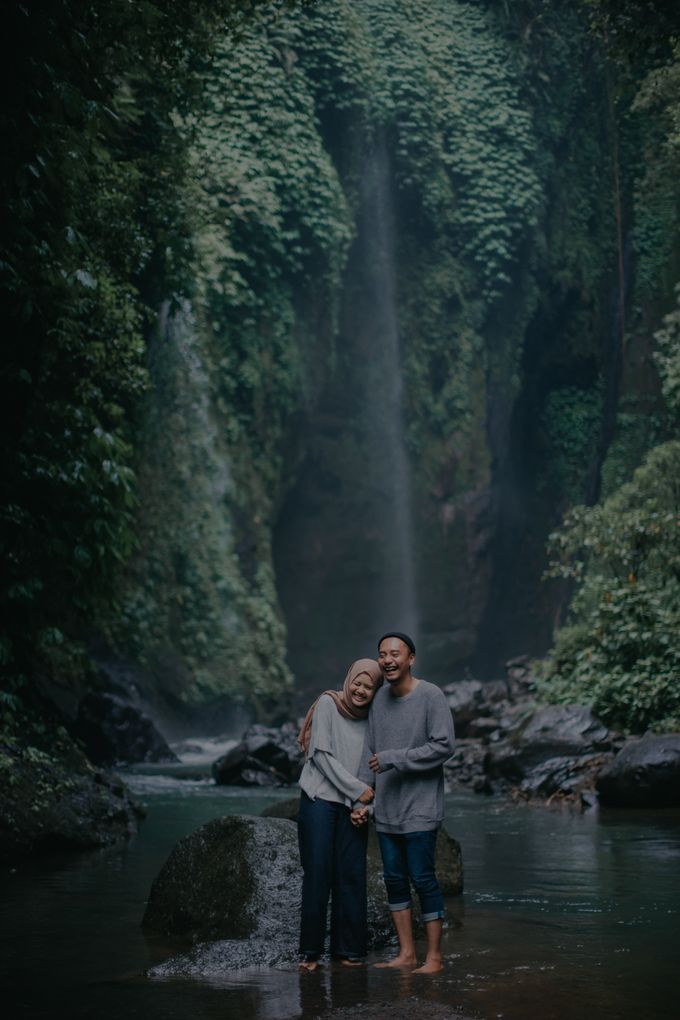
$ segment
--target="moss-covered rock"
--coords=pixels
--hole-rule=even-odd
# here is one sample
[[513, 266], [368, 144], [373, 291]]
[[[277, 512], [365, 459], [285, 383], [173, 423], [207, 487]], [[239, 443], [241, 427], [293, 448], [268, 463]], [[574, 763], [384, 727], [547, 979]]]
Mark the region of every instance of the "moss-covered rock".
[[135, 833], [142, 810], [130, 796], [122, 780], [116, 775], [93, 768], [62, 730], [56, 733], [52, 750], [48, 752], [33, 746], [21, 746], [14, 740], [0, 740], [0, 862], [6, 863], [16, 861], [28, 855], [67, 850], [83, 850], [110, 845]]
[[[151, 969], [153, 977], [195, 976], [204, 977], [247, 966], [291, 962], [297, 958], [302, 874], [300, 867], [296, 824], [290, 819], [297, 813], [297, 797], [263, 817], [234, 816], [215, 819], [178, 843], [153, 884], [142, 924], [147, 931], [190, 938], [199, 945]], [[373, 833], [368, 852], [368, 905], [369, 945], [383, 945], [393, 934], [384, 888], [378, 842]], [[462, 864], [459, 844], [442, 830], [436, 855], [445, 894], [452, 895], [462, 891]]]

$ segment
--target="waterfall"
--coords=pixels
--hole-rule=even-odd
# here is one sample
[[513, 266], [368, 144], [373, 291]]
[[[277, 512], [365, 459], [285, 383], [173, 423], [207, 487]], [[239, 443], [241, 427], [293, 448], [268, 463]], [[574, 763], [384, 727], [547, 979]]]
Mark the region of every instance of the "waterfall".
[[288, 631], [288, 658], [302, 702], [322, 684], [339, 683], [352, 659], [376, 653], [376, 639], [387, 630], [403, 630], [418, 637], [410, 474], [403, 417], [404, 385], [397, 307], [395, 224], [388, 154], [382, 138], [366, 151], [363, 164], [356, 233], [343, 283], [336, 361], [327, 382], [301, 428], [305, 455], [277, 520], [273, 548], [278, 591]]
[[399, 328], [395, 263], [395, 222], [389, 159], [384, 138], [380, 133], [368, 154], [362, 181], [363, 224], [368, 291], [373, 303], [372, 325], [374, 344], [366, 366], [369, 391], [373, 397], [369, 445], [376, 460], [376, 469], [382, 491], [380, 511], [384, 541], [376, 615], [379, 629], [397, 628], [416, 634], [417, 620], [411, 480], [404, 425], [404, 388], [401, 341]]

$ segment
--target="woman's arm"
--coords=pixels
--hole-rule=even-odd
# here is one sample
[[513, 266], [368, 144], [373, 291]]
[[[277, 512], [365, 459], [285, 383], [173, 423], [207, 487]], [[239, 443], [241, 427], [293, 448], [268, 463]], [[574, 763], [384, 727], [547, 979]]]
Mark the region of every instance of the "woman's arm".
[[337, 711], [331, 697], [321, 697], [314, 712], [309, 752], [309, 757], [325, 778], [344, 796], [354, 802], [364, 798], [362, 802], [367, 804], [372, 798], [372, 790], [367, 789], [367, 784], [356, 777], [341, 763], [334, 753], [333, 729]]
[[[345, 796], [352, 801], [361, 801], [363, 797], [367, 796], [367, 788], [370, 793], [370, 800], [374, 793], [349, 772], [332, 753], [325, 751], [316, 751], [313, 757], [314, 763], [328, 781]], [[363, 803], [369, 803], [366, 799]]]

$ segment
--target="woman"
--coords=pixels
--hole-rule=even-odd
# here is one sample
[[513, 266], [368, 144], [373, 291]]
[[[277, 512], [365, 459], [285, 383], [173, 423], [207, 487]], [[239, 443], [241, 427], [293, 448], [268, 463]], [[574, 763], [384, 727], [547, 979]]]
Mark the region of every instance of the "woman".
[[324, 949], [328, 900], [332, 890], [330, 952], [346, 966], [358, 966], [366, 952], [366, 853], [367, 827], [352, 819], [352, 811], [358, 804], [368, 805], [373, 798], [373, 790], [357, 780], [369, 706], [382, 681], [382, 671], [375, 660], [361, 659], [351, 664], [341, 691], [325, 691], [310, 708], [303, 723], [298, 740], [307, 757], [300, 777], [301, 797], [298, 825], [300, 854], [303, 872], [300, 943], [301, 969], [315, 971]]

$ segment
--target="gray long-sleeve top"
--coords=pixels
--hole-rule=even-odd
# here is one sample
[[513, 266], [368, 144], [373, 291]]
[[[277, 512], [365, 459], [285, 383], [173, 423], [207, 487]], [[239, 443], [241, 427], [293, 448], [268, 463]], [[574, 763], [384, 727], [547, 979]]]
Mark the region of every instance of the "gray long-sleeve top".
[[374, 782], [360, 782], [357, 778], [367, 725], [366, 720], [351, 720], [340, 715], [330, 695], [322, 695], [317, 703], [312, 719], [312, 728], [307, 758], [299, 780], [300, 787], [312, 799], [318, 798], [354, 807], [359, 797]]
[[[444, 791], [443, 764], [453, 753], [455, 740], [452, 716], [444, 694], [436, 685], [420, 679], [414, 689], [407, 695], [396, 697], [386, 683], [377, 693], [371, 707], [360, 769], [358, 775], [360, 782], [370, 785], [375, 780], [375, 821], [378, 832], [397, 833], [432, 830], [442, 823], [444, 811]], [[374, 752], [378, 755], [380, 770], [376, 777], [368, 765], [368, 760]]]

